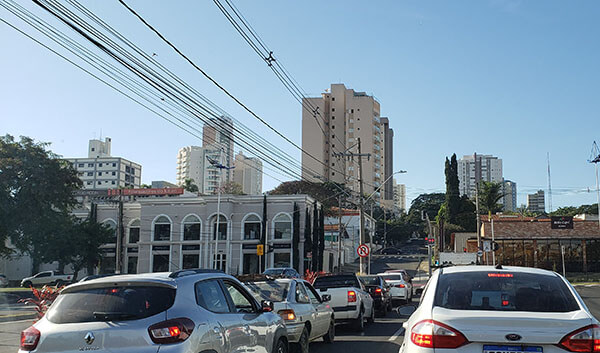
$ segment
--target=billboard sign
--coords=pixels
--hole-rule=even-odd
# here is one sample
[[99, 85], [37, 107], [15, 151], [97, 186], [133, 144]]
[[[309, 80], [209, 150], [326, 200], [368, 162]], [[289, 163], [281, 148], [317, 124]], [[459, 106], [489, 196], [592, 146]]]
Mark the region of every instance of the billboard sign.
[[167, 195], [180, 195], [184, 193], [184, 188], [142, 188], [138, 189], [108, 189], [108, 195], [113, 196], [117, 196], [121, 195], [126, 196], [147, 196], [160, 195], [158, 196]]
[[551, 219], [551, 229], [573, 229], [573, 217], [571, 216], [552, 216]]

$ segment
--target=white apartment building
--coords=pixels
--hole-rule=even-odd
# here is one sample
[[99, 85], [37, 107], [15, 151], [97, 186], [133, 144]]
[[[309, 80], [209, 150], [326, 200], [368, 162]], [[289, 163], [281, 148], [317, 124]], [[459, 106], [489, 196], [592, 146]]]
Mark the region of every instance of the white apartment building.
[[517, 183], [509, 180], [503, 180], [503, 194], [502, 203], [504, 206], [504, 211], [516, 212], [517, 208]]
[[[303, 178], [317, 182], [324, 180], [344, 183], [354, 191], [359, 191], [359, 170], [358, 157], [351, 158], [336, 156], [337, 153], [346, 152], [358, 153], [356, 145], [359, 137], [361, 141], [361, 152], [370, 154], [370, 158], [362, 157], [363, 169], [364, 193], [369, 194], [377, 190], [385, 179], [385, 135], [380, 118], [380, 104], [375, 97], [346, 88], [344, 84], [332, 84], [328, 90], [319, 97], [303, 99], [303, 107], [315, 107], [315, 112], [306, 108], [302, 110], [302, 149], [307, 152], [302, 154]], [[381, 193], [385, 193], [385, 186], [373, 197], [379, 201]]]
[[233, 173], [233, 181], [241, 185], [244, 193], [248, 195], [258, 195], [262, 194], [262, 186], [263, 168], [261, 160], [255, 157], [247, 157], [240, 151], [235, 157]]
[[543, 190], [538, 190], [536, 193], [527, 195], [527, 210], [534, 213], [545, 213], [545, 195]]
[[466, 195], [470, 198], [475, 198], [477, 180], [478, 181], [498, 182], [499, 183], [503, 181], [502, 159], [500, 159], [491, 155], [483, 155], [476, 154], [472, 155], [466, 155], [458, 160], [458, 169], [459, 187], [460, 195]]
[[141, 184], [141, 165], [123, 158], [111, 156], [111, 139], [107, 137], [104, 142], [96, 139], [89, 141], [88, 158], [69, 158], [67, 159], [77, 171], [83, 183], [83, 189], [96, 190], [123, 188], [139, 188]]
[[394, 211], [398, 213], [401, 213], [406, 212], [406, 188], [405, 184], [398, 184], [396, 183], [396, 179], [394, 179]]
[[210, 163], [207, 158], [217, 161], [222, 160], [223, 156], [222, 150], [217, 147], [186, 146], [180, 149], [177, 158], [177, 172], [176, 181], [177, 185], [183, 185], [186, 179], [191, 179], [195, 185], [197, 185], [201, 194], [208, 195], [214, 194], [221, 183], [221, 185], [229, 180], [226, 170], [221, 171]]
[[[217, 118], [213, 118], [203, 126], [203, 142], [202, 146], [208, 149], [221, 149], [220, 162], [226, 166], [232, 166], [234, 163], [234, 139], [233, 122], [231, 118], [224, 116]], [[225, 181], [231, 181], [233, 171], [224, 169], [222, 171]]]

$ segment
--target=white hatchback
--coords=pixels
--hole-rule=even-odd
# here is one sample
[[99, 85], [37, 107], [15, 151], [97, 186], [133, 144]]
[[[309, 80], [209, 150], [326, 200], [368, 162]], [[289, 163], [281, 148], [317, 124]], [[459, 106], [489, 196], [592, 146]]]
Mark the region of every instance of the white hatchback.
[[600, 352], [600, 326], [570, 283], [557, 273], [539, 269], [519, 267], [464, 266], [438, 269], [425, 287], [419, 307], [403, 325], [407, 331], [399, 353], [539, 353]]

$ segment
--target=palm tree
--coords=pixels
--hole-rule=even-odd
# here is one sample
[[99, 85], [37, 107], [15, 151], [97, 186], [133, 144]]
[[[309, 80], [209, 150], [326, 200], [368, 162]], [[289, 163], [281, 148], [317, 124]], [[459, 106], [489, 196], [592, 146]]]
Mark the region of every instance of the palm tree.
[[198, 192], [199, 190], [198, 186], [194, 184], [194, 180], [190, 178], [186, 178], [184, 181], [184, 184], [182, 185], [185, 190], [191, 192]]
[[493, 182], [481, 181], [479, 187], [479, 198], [481, 207], [480, 212], [482, 214], [494, 214], [503, 210], [503, 206], [498, 203], [504, 196], [502, 188], [502, 183], [497, 182]]

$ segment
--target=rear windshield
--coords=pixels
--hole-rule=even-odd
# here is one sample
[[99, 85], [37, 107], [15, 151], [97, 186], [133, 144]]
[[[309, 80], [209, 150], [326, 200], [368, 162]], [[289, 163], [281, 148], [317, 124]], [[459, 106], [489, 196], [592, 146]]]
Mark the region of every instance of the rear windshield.
[[114, 287], [90, 289], [62, 294], [58, 296], [46, 315], [48, 320], [54, 323], [74, 323], [100, 321], [113, 321], [134, 320], [152, 316], [166, 310], [172, 306], [175, 298], [176, 289], [161, 287], [149, 287]]
[[382, 274], [381, 276], [384, 280], [388, 281], [391, 280], [395, 281], [400, 280], [402, 280], [402, 276], [399, 274]]
[[380, 281], [378, 277], [376, 276], [360, 276], [359, 278], [362, 282], [363, 284], [368, 285], [380, 285]]
[[566, 312], [579, 310], [579, 305], [567, 286], [559, 276], [521, 273], [500, 272], [477, 272], [442, 274], [439, 279], [436, 291], [434, 305], [450, 309], [471, 310], [512, 311], [547, 312]]
[[348, 287], [361, 287], [355, 275], [337, 275], [335, 276], [325, 276], [319, 277], [313, 282], [313, 287], [317, 289], [333, 288]]
[[266, 282], [245, 282], [246, 287], [250, 290], [254, 297], [259, 301], [266, 300], [274, 302], [280, 302], [284, 301], [287, 297], [289, 282], [268, 281]]
[[268, 275], [276, 276], [281, 275], [284, 273], [285, 269], [266, 269], [263, 274]]

